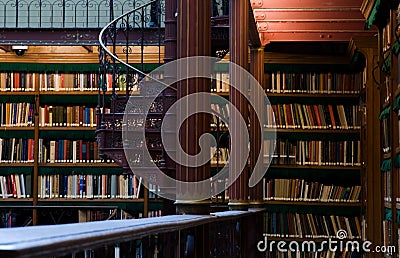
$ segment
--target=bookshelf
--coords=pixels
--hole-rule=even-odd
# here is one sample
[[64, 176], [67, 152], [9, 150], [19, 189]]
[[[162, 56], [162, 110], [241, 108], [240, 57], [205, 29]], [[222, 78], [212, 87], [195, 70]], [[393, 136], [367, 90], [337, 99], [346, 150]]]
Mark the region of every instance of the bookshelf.
[[[374, 102], [375, 106], [379, 108], [380, 113], [378, 119], [380, 127], [379, 132], [380, 142], [379, 147], [380, 167], [379, 180], [381, 189], [380, 200], [377, 204], [380, 213], [376, 220], [381, 226], [380, 243], [386, 246], [393, 246], [399, 249], [399, 211], [398, 207], [399, 187], [399, 164], [398, 160], [399, 140], [399, 107], [398, 103], [399, 89], [399, 73], [398, 58], [400, 44], [398, 26], [398, 2], [382, 1], [382, 3], [376, 2], [374, 7], [376, 10], [376, 16], [369, 18], [370, 22], [379, 28], [379, 33], [377, 51], [379, 54], [379, 60], [377, 68], [379, 73], [379, 77], [376, 76], [375, 83], [379, 90], [379, 98]], [[388, 252], [381, 254], [385, 257], [397, 257], [396, 254]]]
[[[217, 174], [220, 170], [229, 165], [230, 151], [229, 152], [230, 138], [228, 125], [222, 121], [218, 115], [212, 114], [210, 117], [210, 129], [216, 140], [216, 145], [211, 147], [210, 155], [211, 154], [210, 164], [212, 170], [211, 176]], [[229, 81], [229, 71], [218, 71], [214, 74], [211, 86], [211, 93], [212, 93], [227, 99], [229, 98], [229, 84], [221, 81], [222, 80]], [[228, 190], [226, 190], [217, 195], [212, 196], [211, 200], [214, 207], [218, 206], [222, 207], [226, 207], [229, 201], [229, 194]], [[229, 117], [229, 105], [226, 103], [218, 103], [211, 97], [211, 110], [217, 114], [221, 114], [225, 117]], [[220, 179], [216, 182], [212, 183], [211, 187], [217, 188], [221, 185], [227, 188], [228, 182], [228, 178]]]
[[[361, 147], [362, 121], [363, 117], [360, 106], [360, 96], [364, 88], [366, 59], [361, 55], [352, 55], [354, 63], [341, 63], [333, 57], [326, 57], [323, 62], [317, 64], [290, 62], [290, 53], [284, 62], [274, 59], [275, 53], [265, 51], [265, 90], [272, 105], [266, 106], [267, 119], [263, 129], [265, 134], [276, 130], [277, 140], [264, 140], [265, 159], [269, 158], [269, 152], [272, 156], [272, 160], [263, 182], [263, 195], [267, 214], [265, 218], [266, 232], [269, 240], [290, 242], [294, 240], [301, 242], [312, 239], [318, 242], [330, 238], [335, 239], [340, 229], [346, 230], [348, 239], [361, 240], [364, 235], [364, 187], [363, 152]], [[332, 255], [320, 252], [319, 256]], [[271, 252], [272, 257], [280, 254]]]
[[[0, 208], [2, 218], [10, 217], [16, 220], [10, 224], [2, 223], [6, 226], [23, 225], [23, 220], [31, 219], [33, 224], [46, 224], [51, 222], [50, 217], [64, 212], [71, 215], [61, 216], [53, 222], [62, 223], [96, 220], [111, 216], [116, 218], [127, 217], [158, 216], [163, 204], [153, 195], [145, 195], [140, 179], [134, 175], [125, 175], [122, 168], [117, 166], [113, 161], [100, 158], [95, 132], [97, 123], [98, 85], [98, 59], [93, 58], [97, 53], [86, 53], [82, 47], [50, 47], [54, 53], [42, 52], [46, 49], [35, 45], [31, 52], [22, 57], [11, 56], [0, 72], [0, 193], [3, 204]], [[31, 64], [32, 57], [40, 54], [50, 63]], [[74, 48], [67, 58], [73, 60], [69, 65], [57, 59]], [[111, 93], [111, 85], [109, 85], [107, 94], [109, 106]], [[143, 215], [145, 205], [149, 206], [149, 214]]]

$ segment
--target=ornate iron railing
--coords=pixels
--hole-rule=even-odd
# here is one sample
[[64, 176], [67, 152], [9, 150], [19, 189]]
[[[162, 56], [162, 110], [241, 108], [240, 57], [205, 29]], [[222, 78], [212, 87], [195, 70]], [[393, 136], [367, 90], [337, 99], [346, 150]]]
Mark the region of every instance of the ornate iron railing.
[[[109, 22], [125, 13], [142, 5], [149, 1], [143, 0], [53, 0], [0, 0], [0, 27], [3, 28], [92, 28], [103, 28]], [[149, 16], [145, 25], [152, 28], [156, 22], [162, 27], [164, 26], [163, 20], [156, 20], [157, 17]], [[142, 27], [141, 20], [135, 20], [129, 25], [137, 27]], [[154, 4], [149, 7], [148, 14], [156, 12], [150, 12], [151, 8], [156, 9], [160, 7]], [[157, 3], [163, 5], [163, 0]], [[141, 17], [132, 17], [134, 19]]]
[[[124, 143], [122, 137], [122, 125], [126, 104], [132, 93], [139, 92], [138, 83], [145, 75], [145, 46], [152, 45], [151, 55], [158, 60], [158, 64], [162, 64], [162, 52], [163, 36], [162, 23], [164, 15], [164, 9], [163, 2], [159, 0], [153, 0], [128, 12], [112, 21], [103, 28], [99, 35], [100, 47], [99, 53], [100, 65], [100, 78], [98, 116], [99, 120], [97, 134], [100, 152], [106, 158], [113, 159], [116, 163], [125, 168], [126, 173], [131, 173], [124, 150]], [[162, 120], [163, 112], [167, 110], [166, 105], [172, 105], [175, 100], [175, 95], [168, 100], [159, 98], [154, 104], [154, 116], [140, 123], [145, 123], [152, 135], [146, 138], [146, 143], [139, 137], [138, 142], [131, 141], [132, 148], [138, 150], [129, 158], [138, 159], [132, 163], [141, 162], [142, 153], [146, 145], [153, 144], [152, 161], [161, 167], [165, 166], [159, 132], [161, 127], [157, 124]], [[130, 110], [134, 113], [143, 114], [146, 110]], [[143, 119], [139, 116], [135, 122], [139, 123]], [[137, 102], [141, 101], [141, 96], [137, 95]], [[140, 63], [135, 67], [131, 62]], [[147, 28], [150, 23], [151, 29]], [[174, 165], [170, 164], [173, 169]], [[109, 93], [111, 90], [111, 98]]]

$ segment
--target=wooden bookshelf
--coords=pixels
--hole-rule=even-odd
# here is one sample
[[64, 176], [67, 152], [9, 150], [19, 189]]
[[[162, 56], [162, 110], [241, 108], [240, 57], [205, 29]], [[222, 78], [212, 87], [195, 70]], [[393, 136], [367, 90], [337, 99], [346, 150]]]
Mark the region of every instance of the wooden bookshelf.
[[[264, 158], [276, 158], [270, 164], [263, 181], [264, 191], [264, 204], [267, 210], [267, 225], [275, 228], [291, 226], [280, 222], [286, 217], [285, 212], [315, 215], [339, 215], [349, 219], [354, 216], [361, 223], [364, 204], [363, 197], [364, 186], [362, 180], [364, 168], [362, 157], [361, 136], [362, 127], [361, 118], [354, 110], [359, 110], [360, 94], [362, 88], [362, 75], [365, 65], [356, 63], [344, 75], [340, 69], [335, 71], [331, 66], [329, 60], [322, 61], [308, 70], [302, 67], [303, 63], [290, 63], [291, 56], [287, 56], [287, 72], [284, 66], [279, 63], [275, 64], [280, 70], [276, 70], [272, 59], [267, 61], [265, 89], [273, 110], [281, 114], [275, 118], [276, 128], [270, 120], [263, 129], [266, 135], [276, 133], [277, 140], [274, 153], [264, 154]], [[312, 198], [326, 198], [319, 195], [324, 186], [332, 186], [343, 194], [350, 189], [357, 189], [357, 191], [351, 190], [357, 200], [349, 202], [342, 195], [343, 201], [319, 201]], [[275, 237], [269, 236], [268, 241], [300, 241], [313, 240], [321, 242], [329, 238], [316, 236], [312, 237]], [[354, 156], [359, 155], [360, 160], [354, 159], [350, 163], [358, 165], [348, 165], [349, 160], [343, 151], [345, 146], [353, 145]], [[281, 198], [300, 196], [308, 196], [311, 200], [273, 200]], [[279, 218], [280, 225], [272, 225], [268, 219], [272, 216]], [[335, 153], [336, 161], [331, 154], [329, 158], [324, 160], [323, 156], [328, 149]], [[341, 89], [343, 93], [327, 90], [330, 86], [333, 89]], [[301, 153], [325, 153], [312, 156]], [[343, 146], [338, 149], [330, 149], [331, 146]], [[336, 163], [346, 163], [346, 165], [332, 165]], [[339, 106], [344, 110], [344, 114], [339, 110]], [[354, 124], [348, 122], [351, 117]], [[263, 146], [271, 146], [270, 142]], [[305, 165], [294, 164], [300, 162]], [[301, 185], [301, 189], [294, 188]], [[321, 147], [323, 144], [329, 148]], [[296, 106], [290, 106], [293, 102]], [[290, 91], [281, 89], [291, 89]], [[341, 122], [346, 119], [346, 123]]]
[[[46, 149], [46, 154], [50, 155], [50, 141], [58, 142], [65, 139], [64, 145], [68, 145], [67, 141], [81, 141], [87, 148], [87, 152], [94, 150], [90, 145], [96, 143], [95, 133], [96, 127], [89, 124], [96, 124], [97, 119], [92, 115], [98, 104], [98, 85], [94, 85], [92, 80], [90, 85], [91, 89], [77, 90], [79, 84], [67, 86], [76, 87], [66, 90], [60, 87], [57, 91], [49, 88], [55, 86], [56, 80], [52, 81], [56, 74], [64, 73], [59, 68], [51, 70], [52, 65], [44, 63], [39, 65], [35, 63], [35, 70], [25, 70], [1, 71], [5, 73], [13, 75], [6, 80], [13, 80], [14, 85], [18, 85], [16, 80], [24, 74], [26, 80], [20, 83], [30, 90], [7, 90], [0, 90], [0, 103], [34, 103], [34, 125], [28, 126], [0, 126], [1, 138], [26, 138], [29, 134], [29, 139], [33, 139], [34, 145], [29, 147], [33, 152], [33, 162], [2, 162], [0, 156], [0, 176], [25, 178], [21, 175], [31, 175], [31, 198], [2, 198], [3, 203], [0, 207], [14, 209], [17, 213], [20, 206], [30, 207], [33, 224], [37, 225], [39, 216], [38, 209], [50, 209], [75, 207], [95, 209], [108, 206], [123, 209], [128, 208], [135, 211], [146, 210], [149, 206], [149, 200], [144, 185], [141, 189], [140, 198], [136, 199], [129, 198], [97, 199], [78, 198], [74, 199], [58, 198], [43, 199], [38, 197], [43, 189], [37, 189], [45, 185], [39, 180], [48, 180], [56, 175], [69, 176], [75, 175], [94, 176], [100, 177], [104, 176], [123, 175], [123, 169], [114, 162], [110, 163], [97, 162], [97, 158], [88, 158], [88, 162], [68, 163], [64, 162], [44, 163], [39, 162], [39, 151]], [[40, 109], [47, 106], [58, 107], [85, 107], [89, 108], [89, 119], [94, 119], [86, 126], [49, 126], [39, 123], [39, 113], [47, 115], [50, 113], [40, 113]], [[70, 55], [70, 53], [57, 53], [65, 47], [50, 46], [54, 51], [54, 67], [60, 67], [67, 68], [65, 74], [74, 73], [75, 62], [66, 64], [57, 62], [59, 55]], [[98, 65], [88, 65], [94, 69], [90, 71], [75, 71], [81, 77], [83, 73], [97, 78]], [[93, 55], [81, 54], [78, 59], [80, 64], [93, 63]], [[85, 113], [74, 113], [79, 122], [88, 120]], [[104, 100], [109, 106], [112, 93], [111, 89], [107, 89]], [[159, 210], [162, 205], [159, 200], [151, 199], [151, 203], [157, 204], [149, 207]], [[17, 63], [28, 63], [29, 55], [13, 60]], [[40, 75], [25, 75], [30, 73], [41, 74], [40, 65], [46, 72], [46, 76], [41, 75], [40, 83], [36, 80]], [[116, 94], [125, 95], [126, 91], [117, 90]], [[83, 152], [83, 147], [78, 145], [81, 149], [76, 151], [79, 158], [79, 151]], [[55, 113], [52, 114], [53, 122], [55, 121]], [[31, 67], [26, 64], [20, 67]], [[25, 114], [18, 111], [19, 116]], [[138, 92], [133, 92], [129, 95], [134, 95]], [[43, 156], [44, 161], [49, 159]], [[41, 87], [48, 85], [47, 89]], [[43, 80], [48, 80], [45, 85]], [[36, 48], [32, 47], [32, 53]], [[6, 88], [5, 84], [0, 86]], [[64, 151], [64, 148], [57, 151]], [[39, 145], [40, 140], [43, 144]], [[23, 187], [22, 183], [19, 187]]]

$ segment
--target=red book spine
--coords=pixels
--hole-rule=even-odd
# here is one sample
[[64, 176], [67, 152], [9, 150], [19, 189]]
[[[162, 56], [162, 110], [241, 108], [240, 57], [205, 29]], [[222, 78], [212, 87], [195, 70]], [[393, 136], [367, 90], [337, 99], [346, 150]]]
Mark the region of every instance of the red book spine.
[[13, 197], [17, 197], [17, 190], [16, 186], [15, 175], [13, 174], [11, 174], [11, 186]]
[[331, 119], [332, 127], [334, 129], [336, 129], [336, 125], [335, 118], [333, 111], [333, 109], [332, 105], [328, 105], [328, 107]]

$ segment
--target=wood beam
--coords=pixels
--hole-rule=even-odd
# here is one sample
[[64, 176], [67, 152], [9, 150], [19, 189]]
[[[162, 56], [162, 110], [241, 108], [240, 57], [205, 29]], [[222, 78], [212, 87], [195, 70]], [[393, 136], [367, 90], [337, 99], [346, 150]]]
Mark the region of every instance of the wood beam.
[[320, 21], [308, 21], [286, 22], [271, 22], [261, 21], [257, 23], [260, 32], [267, 32], [271, 33], [280, 32], [332, 32], [332, 33], [336, 32], [340, 33], [345, 32], [357, 32], [364, 31], [364, 21], [348, 21], [344, 22]]
[[264, 64], [291, 64], [295, 63], [300, 64], [321, 64], [325, 63], [336, 64], [347, 64], [350, 62], [350, 58], [347, 56], [320, 55], [298, 54], [279, 53], [274, 52], [265, 52], [264, 59]]
[[328, 8], [337, 7], [344, 8], [355, 7], [359, 8], [361, 6], [362, 0], [339, 0], [331, 1], [309, 0], [300, 0], [296, 1], [290, 0], [251, 0], [251, 4], [252, 8]]
[[334, 22], [343, 21], [357, 21], [364, 22], [364, 17], [358, 8], [340, 9], [308, 9], [300, 8], [294, 9], [276, 8], [272, 9], [258, 9], [254, 10], [254, 16], [257, 21], [272, 21], [276, 22], [289, 21], [336, 21]]
[[261, 44], [260, 35], [258, 30], [257, 25], [253, 11], [251, 7], [249, 7], [249, 37], [250, 43], [252, 48], [257, 48], [261, 46]]
[[338, 42], [349, 41], [351, 37], [356, 36], [372, 36], [376, 34], [376, 32], [367, 31], [357, 32], [326, 32], [322, 31], [308, 32], [289, 31], [285, 32], [272, 32], [274, 33], [263, 32], [261, 38], [263, 46], [271, 42], [288, 42], [301, 41], [305, 42], [328, 41], [336, 41]]

